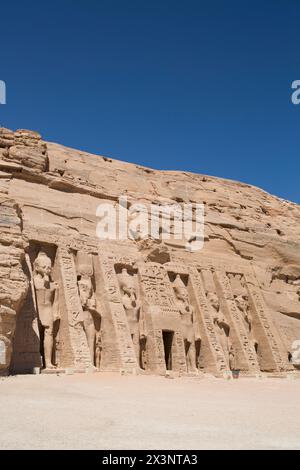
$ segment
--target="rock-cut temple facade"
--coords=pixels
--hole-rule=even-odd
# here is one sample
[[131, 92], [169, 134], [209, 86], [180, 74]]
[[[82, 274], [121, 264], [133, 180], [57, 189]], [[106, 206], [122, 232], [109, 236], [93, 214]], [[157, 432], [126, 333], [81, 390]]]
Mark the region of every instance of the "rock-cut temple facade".
[[[293, 373], [299, 366], [297, 349], [300, 342], [300, 207], [294, 203], [280, 199], [248, 184], [186, 172], [158, 171], [45, 142], [37, 132], [0, 128], [0, 375], [61, 371], [120, 371], [128, 373], [164, 374], [169, 371], [177, 375], [207, 373], [221, 376], [237, 369], [244, 375]], [[201, 250], [187, 250], [185, 241], [175, 236], [168, 238], [134, 237], [122, 239], [100, 239], [97, 235], [97, 208], [101, 203], [117, 207], [120, 196], [126, 196], [129, 206], [135, 203], [148, 207], [152, 204], [161, 207], [172, 204], [204, 204], [204, 242]], [[169, 230], [175, 235], [172, 223]]]

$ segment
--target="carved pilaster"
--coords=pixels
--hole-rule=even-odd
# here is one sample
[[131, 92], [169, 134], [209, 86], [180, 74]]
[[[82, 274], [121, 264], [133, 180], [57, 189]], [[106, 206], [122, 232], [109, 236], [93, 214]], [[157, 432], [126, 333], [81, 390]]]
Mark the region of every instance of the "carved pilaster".
[[62, 293], [60, 297], [61, 307], [61, 311], [65, 312], [61, 319], [60, 332], [60, 344], [59, 367], [70, 367], [83, 368], [92, 366], [85, 333], [83, 327], [83, 321], [82, 308], [78, 294], [77, 279], [74, 259], [71, 253], [63, 247], [59, 247], [57, 251], [57, 259], [60, 282]]

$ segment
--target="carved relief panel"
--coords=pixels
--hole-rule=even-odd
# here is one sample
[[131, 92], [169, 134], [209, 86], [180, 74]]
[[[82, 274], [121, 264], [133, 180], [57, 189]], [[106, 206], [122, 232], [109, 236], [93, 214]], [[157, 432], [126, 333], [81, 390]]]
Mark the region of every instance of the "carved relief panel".
[[185, 358], [184, 345], [179, 312], [167, 272], [163, 266], [157, 263], [151, 262], [139, 265], [139, 275], [143, 301], [144, 316], [147, 333], [147, 350], [148, 362], [150, 370], [159, 373], [163, 373], [167, 370], [171, 370], [179, 372], [187, 372], [187, 366]]

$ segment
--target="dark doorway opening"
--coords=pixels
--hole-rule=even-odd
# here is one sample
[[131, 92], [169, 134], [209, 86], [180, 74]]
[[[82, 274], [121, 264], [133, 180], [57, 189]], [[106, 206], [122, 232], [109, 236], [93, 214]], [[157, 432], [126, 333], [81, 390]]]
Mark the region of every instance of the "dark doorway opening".
[[172, 331], [167, 331], [163, 330], [162, 333], [164, 348], [165, 357], [166, 369], [168, 370], [172, 370], [172, 348], [174, 332]]

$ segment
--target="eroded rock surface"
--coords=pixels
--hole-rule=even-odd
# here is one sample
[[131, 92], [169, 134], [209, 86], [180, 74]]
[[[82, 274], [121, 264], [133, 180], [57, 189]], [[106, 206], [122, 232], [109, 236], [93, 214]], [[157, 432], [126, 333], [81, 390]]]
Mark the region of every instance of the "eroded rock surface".
[[[285, 372], [297, 368], [297, 341], [300, 337], [300, 207], [294, 203], [280, 199], [250, 185], [228, 180], [184, 172], [158, 171], [45, 142], [37, 132], [23, 130], [13, 131], [1, 128], [0, 136], [0, 373], [27, 372], [49, 365], [59, 368], [142, 371], [152, 373], [204, 371], [220, 374], [235, 368], [249, 374], [264, 372]], [[205, 210], [204, 249], [197, 251], [187, 251], [185, 239], [176, 236], [176, 223], [171, 223], [171, 240], [147, 238], [136, 230], [135, 239], [99, 240], [95, 234], [99, 219], [96, 215], [98, 204], [110, 204], [117, 208], [120, 195], [128, 198], [127, 214], [130, 221], [134, 215], [130, 208], [137, 203], [148, 209], [152, 203], [164, 207], [172, 204], [203, 203]], [[43, 269], [43, 292], [37, 288], [34, 278], [39, 253], [44, 253], [48, 264]], [[121, 279], [125, 272], [129, 277], [125, 283]], [[52, 319], [45, 325], [45, 315]]]

